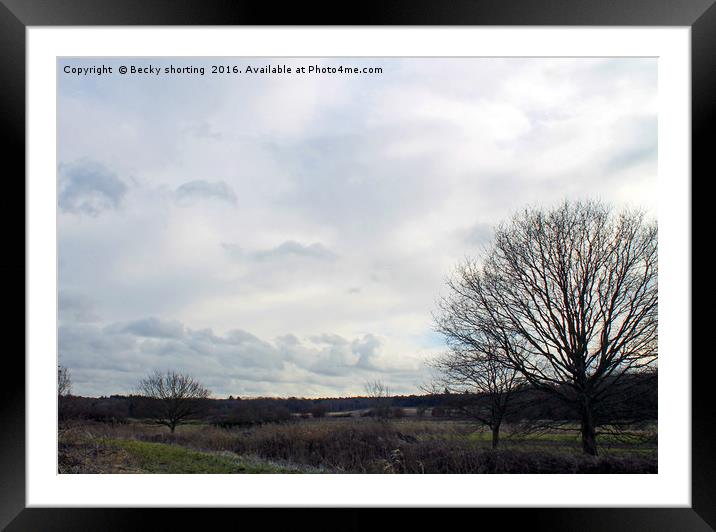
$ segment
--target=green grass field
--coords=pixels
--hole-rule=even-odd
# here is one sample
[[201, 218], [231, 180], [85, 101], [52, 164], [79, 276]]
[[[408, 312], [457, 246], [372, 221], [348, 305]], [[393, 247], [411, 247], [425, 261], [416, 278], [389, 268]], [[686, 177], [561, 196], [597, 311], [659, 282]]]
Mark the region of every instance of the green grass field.
[[127, 452], [137, 463], [142, 472], [151, 473], [178, 474], [194, 474], [198, 473], [217, 474], [230, 474], [245, 473], [249, 474], [266, 473], [296, 473], [301, 471], [295, 468], [282, 467], [268, 462], [239, 456], [232, 453], [210, 453], [191, 450], [177, 445], [146, 442], [131, 440], [103, 440], [103, 444], [111, 448], [118, 448]]

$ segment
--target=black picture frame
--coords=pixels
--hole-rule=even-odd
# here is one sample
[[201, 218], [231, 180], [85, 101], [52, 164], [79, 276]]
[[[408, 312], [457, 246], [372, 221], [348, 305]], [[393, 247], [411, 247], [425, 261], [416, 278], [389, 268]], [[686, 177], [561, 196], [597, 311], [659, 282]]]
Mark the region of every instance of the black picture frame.
[[[6, 136], [2, 152], [7, 187], [25, 198], [25, 190], [17, 176], [25, 174], [25, 31], [28, 26], [175, 25], [410, 25], [682, 26], [691, 28], [692, 140], [692, 199], [706, 196], [697, 192], [713, 173], [710, 139], [716, 136], [716, 0], [531, 0], [454, 0], [450, 2], [423, 0], [366, 0], [356, 3], [314, 1], [310, 3], [204, 0], [0, 0], [0, 77], [2, 81], [0, 116]], [[709, 350], [692, 350], [692, 506], [688, 508], [562, 508], [448, 510], [452, 512], [470, 512], [469, 521], [497, 520], [503, 524], [527, 523], [531, 529], [560, 530], [683, 530], [713, 530], [716, 526], [716, 467], [713, 440], [716, 409], [710, 392], [713, 366]], [[232, 520], [241, 511], [243, 524], [255, 510], [116, 509], [25, 509], [25, 363], [19, 352], [5, 352], [5, 378], [0, 390], [0, 526], [12, 530], [140, 530], [161, 522], [160, 529], [181, 528], [188, 526], [187, 512], [212, 513], [211, 522], [219, 515]], [[315, 517], [315, 510], [292, 510], [290, 518], [313, 523], [313, 529], [367, 528], [384, 521], [373, 514], [382, 510], [339, 510], [352, 513], [335, 521]], [[25, 240], [9, 228], [17, 227], [19, 214], [8, 207], [19, 203], [8, 193], [3, 211], [7, 236], [22, 238], [23, 258], [3, 261], [6, 283], [11, 289], [22, 284], [13, 280], [25, 271]], [[8, 305], [10, 320], [7, 326], [18, 339], [26, 317]], [[414, 510], [400, 519], [402, 528], [425, 522], [424, 510]], [[692, 228], [705, 227], [709, 210], [692, 207]], [[706, 317], [693, 310], [693, 333], [709, 329], [698, 326]], [[461, 516], [453, 513], [450, 522]]]

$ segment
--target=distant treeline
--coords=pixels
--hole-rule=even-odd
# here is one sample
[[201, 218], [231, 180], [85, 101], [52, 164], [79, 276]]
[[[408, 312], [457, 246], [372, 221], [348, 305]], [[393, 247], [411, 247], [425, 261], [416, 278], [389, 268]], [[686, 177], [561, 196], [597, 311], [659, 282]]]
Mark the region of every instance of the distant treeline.
[[[376, 404], [374, 398], [357, 396], [332, 398], [274, 398], [270, 397], [248, 398], [207, 399], [202, 401], [198, 419], [223, 426], [255, 424], [288, 420], [295, 416], [322, 417], [329, 413], [345, 413], [359, 411], [356, 416], [369, 414]], [[619, 393], [612, 394], [595, 410], [599, 423], [653, 421], [657, 419], [657, 374], [653, 373], [625, 376], [616, 386]], [[121, 423], [131, 419], [151, 418], [155, 400], [137, 395], [113, 395], [99, 398], [75, 396], [63, 397], [60, 414], [64, 418], [78, 418], [106, 422]], [[390, 398], [390, 406], [397, 417], [405, 414], [404, 409], [415, 409], [416, 415], [434, 418], [470, 418], [470, 409], [480, 405], [486, 398], [478, 394], [435, 393], [418, 395], [395, 395]], [[562, 401], [553, 394], [548, 394], [526, 385], [513, 399], [518, 405], [505, 421], [548, 420], [576, 421], [580, 418], [578, 412], [573, 411], [568, 402]], [[565, 396], [571, 392], [565, 388]]]

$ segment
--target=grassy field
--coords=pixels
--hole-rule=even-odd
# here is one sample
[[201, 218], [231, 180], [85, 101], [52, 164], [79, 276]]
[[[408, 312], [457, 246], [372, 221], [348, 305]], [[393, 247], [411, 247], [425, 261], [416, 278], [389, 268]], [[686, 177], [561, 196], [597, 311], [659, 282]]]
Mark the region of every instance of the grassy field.
[[230, 451], [200, 451], [174, 444], [151, 442], [132, 439], [114, 439], [96, 436], [86, 432], [82, 437], [64, 435], [59, 441], [59, 473], [149, 473], [172, 474], [245, 474], [273, 473], [286, 474], [322, 472], [313, 468], [282, 464], [252, 456], [240, 456]]
[[406, 473], [657, 473], [657, 446], [639, 438], [626, 442], [602, 435], [599, 457], [590, 457], [582, 453], [578, 436], [574, 433], [559, 432], [520, 436], [505, 429], [498, 451], [491, 449], [491, 435], [468, 421], [406, 418], [384, 422], [365, 418], [344, 418], [328, 416], [320, 419], [302, 419], [250, 427], [225, 429], [197, 422], [180, 426], [173, 435], [164, 427], [138, 420], [122, 424], [77, 422], [62, 432], [59, 439], [59, 472], [67, 473]]

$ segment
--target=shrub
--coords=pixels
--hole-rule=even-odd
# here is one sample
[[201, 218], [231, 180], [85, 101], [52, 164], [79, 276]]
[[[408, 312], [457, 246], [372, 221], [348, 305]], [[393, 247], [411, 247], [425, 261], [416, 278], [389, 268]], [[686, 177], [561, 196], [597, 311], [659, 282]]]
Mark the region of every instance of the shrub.
[[225, 413], [213, 417], [212, 423], [218, 426], [226, 428], [237, 426], [248, 426], [287, 421], [291, 419], [291, 415], [289, 411], [285, 406], [268, 402], [264, 403], [257, 401], [240, 401], [232, 409]]
[[326, 413], [326, 408], [323, 406], [319, 404], [312, 406], [310, 412], [313, 418], [320, 418], [325, 417]]
[[432, 408], [431, 412], [431, 416], [434, 417], [445, 417], [446, 415], [446, 411], [445, 407], [437, 406]]

